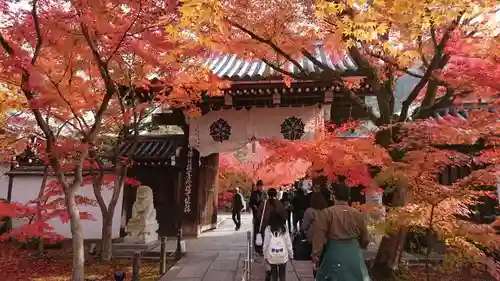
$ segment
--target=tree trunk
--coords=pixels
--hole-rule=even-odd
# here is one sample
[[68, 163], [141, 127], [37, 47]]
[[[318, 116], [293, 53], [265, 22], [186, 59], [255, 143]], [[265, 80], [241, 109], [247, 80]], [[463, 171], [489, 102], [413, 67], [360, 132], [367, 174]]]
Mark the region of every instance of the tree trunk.
[[[101, 261], [110, 261], [112, 256], [112, 232], [113, 218], [116, 207], [123, 185], [124, 176], [120, 176], [118, 180], [114, 184], [114, 188], [112, 196], [109, 203], [108, 207], [103, 209], [101, 208], [103, 220], [101, 243]], [[100, 191], [97, 194], [95, 189], [94, 192], [102, 198]], [[126, 169], [123, 169], [124, 173], [126, 173]]]
[[396, 232], [388, 235], [384, 236], [379, 246], [375, 260], [373, 266], [373, 273], [374, 277], [378, 280], [384, 280], [392, 278], [393, 273], [398, 267], [404, 248], [405, 243], [408, 230], [407, 228], [403, 228]]
[[[36, 220], [38, 221], [42, 221], [43, 219], [41, 208], [42, 203], [41, 199], [44, 193], [48, 177], [48, 174], [49, 168], [47, 165], [44, 169], [44, 172], [42, 181], [37, 199], [36, 203], [37, 207]], [[37, 250], [39, 255], [43, 255], [42, 254], [44, 250], [44, 241], [42, 237], [40, 236], [38, 240]]]
[[[375, 278], [382, 280], [388, 279], [392, 277], [393, 273], [398, 267], [404, 248], [408, 232], [408, 228], [404, 227], [395, 232], [384, 236], [379, 246], [373, 266], [373, 274]], [[404, 206], [410, 200], [410, 192], [407, 187], [400, 184], [396, 188], [393, 200], [393, 206]]]
[[72, 236], [72, 250], [73, 254], [72, 271], [72, 281], [85, 281], [84, 262], [85, 262], [84, 251], [84, 245], [83, 234], [79, 210], [78, 210], [75, 199], [75, 190], [70, 187], [65, 190], [65, 199], [66, 207], [70, 217], [70, 225]]
[[112, 256], [112, 221], [114, 212], [110, 211], [109, 211], [105, 214], [103, 213], [102, 235], [101, 246], [101, 257], [100, 257], [102, 261], [110, 261]]

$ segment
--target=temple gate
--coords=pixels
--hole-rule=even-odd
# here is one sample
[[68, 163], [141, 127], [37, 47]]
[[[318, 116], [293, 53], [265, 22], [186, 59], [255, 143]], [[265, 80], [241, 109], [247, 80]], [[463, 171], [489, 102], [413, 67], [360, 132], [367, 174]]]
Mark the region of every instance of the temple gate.
[[[323, 127], [326, 122], [340, 123], [348, 118], [359, 119], [367, 118], [364, 111], [341, 92], [340, 81], [320, 80], [323, 71], [319, 69], [305, 57], [298, 61], [309, 71], [310, 78], [292, 82], [290, 86], [285, 85], [281, 75], [263, 61], [243, 61], [232, 55], [212, 56], [206, 63], [213, 73], [224, 79], [231, 81], [230, 88], [222, 90], [222, 96], [202, 95], [202, 100], [197, 104], [203, 116], [192, 118], [184, 115], [182, 109], [166, 110], [153, 116], [153, 124], [158, 125], [173, 125], [181, 127], [183, 131], [181, 148], [176, 173], [176, 192], [169, 192], [175, 198], [174, 203], [165, 201], [168, 206], [157, 206], [157, 212], [161, 213], [158, 208], [168, 208], [182, 214], [182, 228], [185, 235], [197, 235], [202, 231], [215, 227], [217, 220], [217, 195], [218, 153], [239, 149], [251, 141], [268, 138], [295, 140], [313, 140], [317, 129]], [[357, 76], [356, 67], [349, 56], [335, 63], [319, 46], [316, 53], [318, 59], [333, 69], [344, 71], [346, 76]], [[363, 99], [374, 94], [363, 83], [356, 95]], [[161, 81], [152, 81], [151, 92], [160, 85]], [[289, 69], [293, 73], [294, 69], [291, 65]], [[163, 136], [166, 140], [172, 136]]]

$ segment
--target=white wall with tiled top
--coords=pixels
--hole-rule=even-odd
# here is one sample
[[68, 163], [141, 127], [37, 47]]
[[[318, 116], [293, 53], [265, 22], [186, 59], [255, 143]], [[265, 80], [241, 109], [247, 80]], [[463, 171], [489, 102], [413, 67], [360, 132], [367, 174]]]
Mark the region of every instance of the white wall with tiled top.
[[[12, 202], [25, 203], [36, 198], [39, 192], [42, 180], [42, 176], [24, 175], [16, 175], [13, 182], [12, 197]], [[101, 239], [102, 217], [99, 206], [78, 206], [80, 211], [87, 212], [95, 218], [95, 221], [86, 220], [82, 220], [82, 224], [84, 239]], [[112, 237], [117, 239], [120, 234], [121, 217], [122, 209], [122, 201], [123, 191], [119, 197], [113, 218]], [[55, 232], [67, 238], [71, 238], [71, 234], [69, 222], [63, 223], [59, 218], [49, 219], [49, 224], [54, 228]], [[5, 173], [9, 171], [9, 167], [4, 166], [0, 166], [0, 198], [7, 199], [9, 177]], [[95, 199], [91, 185], [84, 185], [78, 190], [77, 194], [91, 199]], [[108, 203], [112, 195], [112, 190], [107, 188], [103, 188], [102, 193], [105, 202]], [[13, 228], [26, 223], [26, 221], [14, 219], [13, 222]]]

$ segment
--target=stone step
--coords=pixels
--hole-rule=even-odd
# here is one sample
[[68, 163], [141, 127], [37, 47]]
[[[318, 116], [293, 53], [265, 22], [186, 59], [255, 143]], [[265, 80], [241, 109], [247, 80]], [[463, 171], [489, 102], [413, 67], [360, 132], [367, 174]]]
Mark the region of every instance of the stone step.
[[154, 241], [152, 242], [143, 244], [127, 243], [122, 242], [118, 243], [114, 243], [112, 247], [112, 252], [115, 257], [133, 257], [134, 253], [138, 251], [141, 252], [141, 256], [146, 257], [160, 257], [160, 241]]
[[118, 243], [113, 243], [113, 249], [129, 249], [146, 250], [150, 250], [161, 247], [160, 246], [161, 242], [158, 240], [159, 241], [155, 241], [148, 243], [144, 244], [140, 243], [124, 243], [126, 242]]
[[[112, 252], [114, 256], [120, 255], [121, 256], [128, 256], [132, 257], [137, 250], [123, 249], [119, 249], [121, 250], [113, 250]], [[160, 252], [148, 251], [141, 251], [141, 256], [160, 256]]]
[[[122, 251], [118, 252], [113, 252], [113, 257], [122, 258], [132, 259], [134, 254], [134, 252], [131, 252]], [[160, 259], [160, 253], [154, 252], [146, 252], [141, 254], [141, 259]], [[171, 256], [175, 253], [167, 253], [167, 259], [170, 255]]]

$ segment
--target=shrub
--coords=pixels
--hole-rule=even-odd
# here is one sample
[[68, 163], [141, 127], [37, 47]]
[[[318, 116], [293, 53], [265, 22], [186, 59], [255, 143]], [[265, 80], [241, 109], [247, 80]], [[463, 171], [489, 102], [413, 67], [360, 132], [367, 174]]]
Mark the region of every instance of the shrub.
[[[22, 241], [12, 238], [10, 239], [18, 248], [23, 249], [34, 250], [38, 249], [38, 245], [41, 238], [37, 237], [33, 238], [30, 238], [26, 240]], [[47, 249], [59, 249], [63, 247], [63, 243], [59, 240], [60, 241], [46, 240], [46, 239], [42, 242], [44, 242], [44, 248]]]

